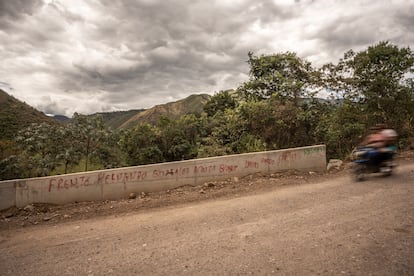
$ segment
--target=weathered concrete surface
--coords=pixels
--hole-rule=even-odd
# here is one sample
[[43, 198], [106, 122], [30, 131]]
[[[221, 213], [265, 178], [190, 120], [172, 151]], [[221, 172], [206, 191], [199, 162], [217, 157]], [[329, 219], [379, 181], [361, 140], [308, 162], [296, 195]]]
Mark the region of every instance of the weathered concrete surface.
[[9, 188], [7, 193], [0, 194], [0, 201], [4, 202], [2, 209], [13, 206], [22, 207], [31, 203], [43, 203], [62, 204], [71, 202], [90, 201], [121, 198], [126, 197], [132, 192], [151, 192], [170, 189], [185, 185], [197, 185], [214, 180], [223, 180], [234, 176], [241, 177], [256, 173], [269, 173], [292, 169], [301, 170], [323, 171], [326, 167], [326, 149], [324, 145], [314, 146], [272, 151], [225, 156], [140, 166], [56, 176], [1, 182], [0, 187], [14, 185], [16, 191], [15, 199], [11, 199], [13, 190]]
[[16, 194], [15, 181], [2, 181], [0, 185], [0, 210], [6, 209], [12, 206], [15, 206], [16, 202]]

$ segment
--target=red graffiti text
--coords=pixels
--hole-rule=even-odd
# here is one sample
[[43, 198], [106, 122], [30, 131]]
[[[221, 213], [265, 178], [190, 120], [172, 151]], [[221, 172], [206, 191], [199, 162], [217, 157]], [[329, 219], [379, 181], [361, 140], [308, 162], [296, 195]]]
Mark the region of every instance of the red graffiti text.
[[246, 159], [245, 164], [245, 168], [257, 168], [259, 167], [259, 163], [254, 161], [247, 161]]
[[58, 178], [54, 178], [50, 179], [48, 191], [51, 192], [52, 190], [56, 190], [58, 191], [62, 189], [78, 188], [84, 186], [88, 186], [91, 184], [88, 176], [79, 176], [81, 177], [69, 178], [71, 179]]
[[199, 165], [201, 166], [195, 166], [194, 169], [194, 173], [210, 173], [215, 172], [216, 168], [216, 166], [214, 165], [207, 166], [203, 166]]
[[231, 173], [236, 171], [238, 167], [237, 165], [229, 165], [221, 164], [220, 167], [220, 173]]
[[147, 172], [145, 171], [134, 171], [132, 172], [111, 173], [99, 173], [98, 178], [98, 183], [101, 184], [101, 183], [106, 184], [124, 183], [124, 184], [131, 181], [141, 181], [147, 178]]
[[285, 152], [281, 154], [278, 159], [278, 164], [286, 162], [293, 161], [298, 159], [298, 157], [296, 153], [289, 152]]
[[273, 165], [275, 162], [275, 160], [267, 158], [262, 158], [261, 161], [261, 163], [268, 165]]
[[154, 170], [152, 174], [152, 177], [155, 178], [166, 177], [170, 176], [174, 176], [178, 177], [185, 176], [189, 174], [190, 170], [189, 168], [178, 168], [174, 169], [158, 170]]

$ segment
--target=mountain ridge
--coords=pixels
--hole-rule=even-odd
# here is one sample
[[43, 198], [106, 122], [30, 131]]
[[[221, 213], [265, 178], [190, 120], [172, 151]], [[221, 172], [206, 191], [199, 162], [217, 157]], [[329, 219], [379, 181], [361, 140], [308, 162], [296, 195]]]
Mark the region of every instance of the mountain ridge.
[[44, 113], [38, 110], [24, 102], [17, 99], [11, 95], [1, 89], [0, 90], [0, 140], [12, 140], [15, 136], [18, 131], [28, 126], [33, 123], [40, 123], [45, 122], [51, 124], [59, 124], [59, 122], [48, 116]]
[[181, 116], [186, 114], [197, 113], [201, 113], [204, 106], [210, 98], [211, 96], [207, 94], [193, 94], [185, 98], [177, 101], [164, 104], [157, 105], [149, 109], [143, 111], [133, 116], [122, 124], [119, 128], [128, 128], [132, 127], [137, 124], [142, 123], [148, 123], [152, 124], [156, 123], [161, 116], [165, 116], [171, 119], [177, 119]]
[[[100, 112], [88, 115], [86, 116], [101, 116], [106, 125], [114, 129], [125, 129], [133, 127], [138, 124], [143, 123], [155, 124], [162, 115], [172, 119], [176, 119], [185, 114], [198, 114], [203, 112], [203, 108], [211, 96], [207, 94], [193, 94], [185, 98], [175, 101], [157, 105], [148, 109], [132, 109], [124, 111]], [[0, 139], [8, 140], [12, 140], [17, 132], [33, 123], [39, 123], [46, 122], [50, 124], [59, 124], [63, 125], [68, 123], [72, 120], [66, 116], [57, 114], [51, 117], [0, 89]]]

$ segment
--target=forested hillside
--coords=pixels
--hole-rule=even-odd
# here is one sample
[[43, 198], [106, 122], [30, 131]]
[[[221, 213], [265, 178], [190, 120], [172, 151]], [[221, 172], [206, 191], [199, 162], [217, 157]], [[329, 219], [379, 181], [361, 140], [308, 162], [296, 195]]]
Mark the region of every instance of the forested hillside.
[[[171, 119], [177, 119], [186, 114], [199, 114], [203, 112], [203, 107], [211, 96], [204, 94], [197, 95], [191, 95], [187, 98], [176, 101], [158, 105], [148, 109], [137, 109], [125, 111], [104, 112], [92, 114], [87, 116], [94, 117], [101, 117], [105, 124], [113, 129], [127, 129], [143, 123], [156, 124], [161, 117], [167, 117]], [[69, 122], [70, 119], [66, 120], [63, 122]]]
[[112, 128], [113, 129], [117, 129], [121, 127], [124, 123], [136, 115], [140, 113], [146, 111], [143, 109], [133, 109], [135, 110], [122, 111], [106, 112], [98, 113], [90, 115], [90, 116], [95, 117], [101, 117], [106, 125]]
[[32, 107], [27, 104], [20, 101], [11, 96], [4, 91], [0, 89], [0, 140], [9, 140], [13, 139], [16, 135], [18, 131], [28, 126], [32, 123], [39, 123], [44, 122], [53, 124], [57, 122], [39, 111]]
[[[181, 101], [180, 107], [176, 103], [155, 107], [150, 111], [142, 111], [133, 116], [118, 130], [110, 129], [101, 116], [87, 116], [76, 114], [66, 126], [42, 124], [32, 125], [18, 132], [14, 141], [17, 146], [13, 153], [3, 157], [0, 163], [0, 179], [29, 177], [96, 169], [138, 165], [203, 157], [278, 149], [326, 143], [328, 158], [345, 158], [367, 132], [368, 128], [378, 123], [383, 123], [395, 129], [400, 134], [399, 149], [407, 148], [414, 136], [414, 56], [410, 48], [401, 48], [388, 42], [381, 42], [359, 52], [349, 51], [335, 64], [326, 64], [319, 68], [314, 68], [311, 63], [290, 52], [258, 56], [253, 53], [248, 53], [248, 63], [250, 67], [250, 78], [235, 89], [217, 92], [214, 96], [192, 96]], [[325, 100], [319, 99], [320, 95], [328, 95]]]
[[[0, 161], [11, 155], [14, 155], [18, 153], [15, 138], [18, 134], [18, 132], [28, 127], [32, 124], [46, 123], [54, 127], [58, 125], [59, 123], [53, 119], [47, 116], [43, 113], [9, 95], [4, 91], [0, 89]], [[1, 168], [0, 171], [0, 179], [4, 178], [1, 174]]]
[[129, 128], [141, 123], [147, 123], [154, 124], [162, 117], [167, 117], [171, 119], [177, 119], [186, 114], [199, 114], [203, 111], [203, 107], [207, 102], [210, 96], [206, 94], [199, 95], [192, 95], [184, 99], [178, 101], [160, 105], [154, 107], [136, 114], [129, 119], [124, 122], [120, 127], [123, 128]]

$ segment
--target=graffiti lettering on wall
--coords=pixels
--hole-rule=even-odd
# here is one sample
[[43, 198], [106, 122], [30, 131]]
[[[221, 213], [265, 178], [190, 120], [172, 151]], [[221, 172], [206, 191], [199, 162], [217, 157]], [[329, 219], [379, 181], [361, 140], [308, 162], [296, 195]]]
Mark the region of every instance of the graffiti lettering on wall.
[[272, 159], [268, 158], [262, 158], [261, 161], [261, 163], [269, 166], [272, 165], [274, 165], [276, 161]]
[[324, 148], [322, 147], [314, 147], [310, 148], [307, 148], [303, 150], [304, 155], [321, 154], [323, 154]]
[[79, 187], [88, 186], [92, 183], [90, 183], [90, 178], [87, 176], [79, 176], [81, 177], [77, 177], [65, 179], [60, 177], [58, 178], [53, 178], [49, 180], [49, 186], [48, 190], [50, 193], [53, 189], [58, 191], [62, 189], [79, 188]]
[[111, 173], [100, 172], [98, 176], [98, 184], [110, 184], [121, 183], [125, 184], [126, 182], [133, 181], [142, 181], [146, 179], [147, 177], [147, 172], [145, 171], [134, 171], [132, 172]]
[[195, 174], [202, 173], [211, 173], [216, 171], [216, 166], [214, 165], [204, 166], [200, 165], [198, 166], [194, 166], [194, 172]]
[[287, 162], [292, 161], [298, 160], [300, 158], [297, 153], [293, 152], [284, 152], [278, 157], [278, 161], [277, 163], [279, 164]]
[[250, 161], [246, 160], [245, 163], [245, 168], [257, 168], [259, 167], [259, 163], [254, 161]]
[[324, 147], [314, 147], [312, 148], [305, 148], [302, 152], [288, 151], [281, 152], [272, 159], [264, 157], [260, 159], [244, 160], [244, 167], [230, 163], [207, 165], [199, 165], [184, 167], [165, 168], [153, 169], [139, 170], [124, 172], [106, 172], [102, 171], [97, 174], [97, 182], [96, 184], [93, 176], [60, 177], [50, 178], [48, 188], [49, 192], [53, 191], [66, 190], [73, 188], [80, 188], [95, 184], [99, 185], [104, 184], [114, 184], [147, 181], [153, 179], [162, 179], [190, 177], [194, 175], [209, 174], [231, 174], [239, 172], [242, 169], [257, 169], [263, 166], [282, 166], [301, 159], [305, 156], [324, 153]]
[[190, 169], [188, 168], [178, 168], [174, 169], [170, 169], [158, 170], [153, 170], [152, 178], [159, 178], [163, 177], [172, 176], [180, 177], [188, 175], [190, 173]]
[[231, 173], [236, 171], [238, 167], [237, 165], [231, 165], [221, 164], [220, 167], [219, 172], [222, 173]]

